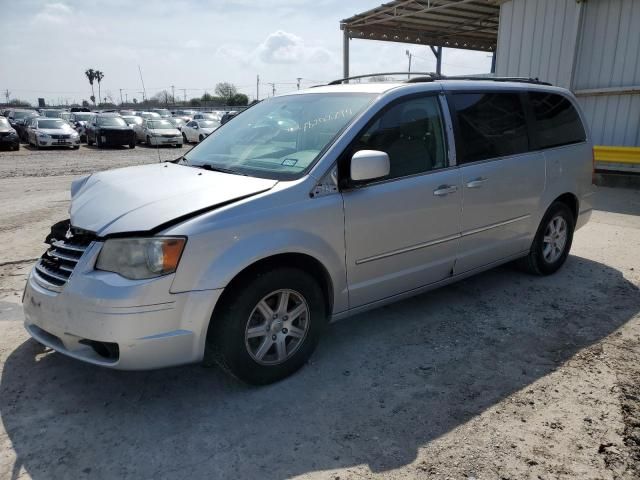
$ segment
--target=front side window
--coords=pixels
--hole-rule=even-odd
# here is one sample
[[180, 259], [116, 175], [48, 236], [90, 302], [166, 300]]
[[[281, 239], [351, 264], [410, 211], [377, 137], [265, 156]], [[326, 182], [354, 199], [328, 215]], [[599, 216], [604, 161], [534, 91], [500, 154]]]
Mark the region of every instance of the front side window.
[[377, 94], [365, 93], [311, 93], [300, 95], [291, 95], [267, 99], [246, 110], [233, 121], [218, 128], [201, 143], [184, 156], [185, 162], [192, 165], [210, 167], [265, 178], [285, 180], [298, 178], [314, 163], [337, 136], [373, 99]]
[[373, 150], [384, 151], [389, 155], [390, 163], [390, 174], [387, 178], [397, 178], [426, 172], [446, 167], [446, 147], [442, 117], [436, 95], [427, 97], [407, 99], [393, 105], [381, 114], [356, 142], [350, 153], [352, 154], [360, 150]]
[[457, 163], [461, 164], [523, 153], [529, 151], [529, 143], [527, 127], [524, 110], [518, 93], [502, 92], [485, 92], [481, 93], [452, 93], [449, 101], [452, 114], [457, 117], [456, 139]]
[[586, 140], [586, 134], [577, 111], [568, 99], [558, 94], [543, 92], [529, 92], [529, 97], [534, 113], [534, 123], [533, 130], [538, 148], [549, 148], [583, 142]]

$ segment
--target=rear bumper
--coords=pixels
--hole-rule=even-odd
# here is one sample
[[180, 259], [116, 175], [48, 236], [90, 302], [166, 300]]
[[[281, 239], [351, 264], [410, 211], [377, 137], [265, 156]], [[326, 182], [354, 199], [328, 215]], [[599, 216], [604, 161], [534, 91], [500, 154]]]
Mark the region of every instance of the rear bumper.
[[84, 271], [83, 265], [78, 264], [74, 273], [60, 293], [53, 292], [42, 287], [31, 273], [23, 297], [26, 331], [39, 342], [63, 354], [93, 364], [120, 370], [144, 370], [197, 362], [203, 358], [207, 330], [213, 309], [222, 290], [197, 291], [172, 294], [168, 292], [173, 279], [169, 276], [149, 281], [130, 281], [109, 272]]

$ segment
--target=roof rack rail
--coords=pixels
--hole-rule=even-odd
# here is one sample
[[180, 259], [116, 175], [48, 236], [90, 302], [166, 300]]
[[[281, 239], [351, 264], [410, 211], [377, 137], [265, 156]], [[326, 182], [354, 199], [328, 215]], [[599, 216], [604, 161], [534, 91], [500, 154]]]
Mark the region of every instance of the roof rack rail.
[[517, 77], [499, 77], [485, 76], [487, 77], [479, 76], [447, 76], [441, 75], [439, 76], [434, 74], [427, 77], [419, 77], [406, 80], [406, 83], [432, 82], [438, 80], [458, 80], [481, 81], [510, 82], [528, 83], [551, 86], [552, 84], [548, 82], [541, 81], [537, 78]]
[[423, 75], [419, 78], [432, 77], [438, 77], [436, 73], [430, 72], [387, 72], [383, 73], [375, 73], [353, 76], [342, 78], [331, 81], [326, 85], [338, 85], [347, 81], [352, 80], [371, 77], [377, 76], [400, 75]]

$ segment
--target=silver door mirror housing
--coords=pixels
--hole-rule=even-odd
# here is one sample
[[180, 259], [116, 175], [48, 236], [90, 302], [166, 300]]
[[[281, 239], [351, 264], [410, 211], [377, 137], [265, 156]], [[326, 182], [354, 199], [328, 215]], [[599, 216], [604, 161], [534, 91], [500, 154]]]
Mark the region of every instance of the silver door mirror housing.
[[390, 172], [390, 162], [388, 154], [384, 152], [375, 150], [360, 150], [352, 156], [350, 167], [350, 176], [352, 180], [357, 181], [371, 180], [387, 176]]

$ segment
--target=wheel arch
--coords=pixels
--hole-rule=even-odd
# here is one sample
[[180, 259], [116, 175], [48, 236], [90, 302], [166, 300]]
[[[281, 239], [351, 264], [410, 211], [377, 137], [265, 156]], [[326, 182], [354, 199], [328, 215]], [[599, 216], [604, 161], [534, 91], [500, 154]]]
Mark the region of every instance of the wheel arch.
[[574, 222], [577, 220], [579, 212], [579, 201], [576, 195], [572, 193], [566, 192], [559, 196], [554, 199], [551, 203], [552, 204], [556, 202], [560, 202], [566, 204], [570, 209], [572, 213], [574, 218]]
[[247, 266], [235, 275], [229, 282], [225, 288], [220, 298], [215, 305], [212, 318], [216, 317], [216, 311], [220, 309], [226, 302], [236, 289], [250, 278], [258, 273], [278, 268], [287, 267], [297, 268], [305, 271], [311, 274], [317, 281], [324, 295], [325, 305], [328, 313], [332, 313], [334, 301], [334, 290], [333, 282], [328, 270], [319, 260], [312, 256], [305, 253], [291, 252], [287, 253], [279, 253], [258, 260]]

